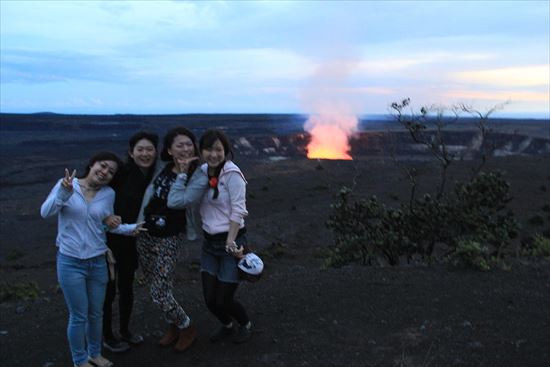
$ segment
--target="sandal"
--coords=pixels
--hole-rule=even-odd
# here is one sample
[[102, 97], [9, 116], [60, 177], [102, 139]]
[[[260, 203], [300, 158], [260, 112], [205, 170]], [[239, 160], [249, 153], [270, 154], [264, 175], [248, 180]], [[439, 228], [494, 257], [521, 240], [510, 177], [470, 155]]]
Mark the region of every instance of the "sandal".
[[89, 358], [89, 360], [88, 360], [91, 365], [97, 367], [113, 367], [114, 365], [114, 363], [112, 362], [100, 355], [96, 356], [98, 357], [93, 358]]

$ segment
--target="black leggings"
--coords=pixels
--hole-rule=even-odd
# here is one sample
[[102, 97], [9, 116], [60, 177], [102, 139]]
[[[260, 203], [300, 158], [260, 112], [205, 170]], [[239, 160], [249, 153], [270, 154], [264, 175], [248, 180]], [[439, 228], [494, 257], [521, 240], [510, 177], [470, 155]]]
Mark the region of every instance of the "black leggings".
[[112, 337], [112, 304], [115, 298], [117, 285], [119, 292], [119, 329], [121, 333], [127, 334], [128, 332], [129, 322], [133, 307], [134, 300], [133, 289], [134, 274], [136, 270], [130, 269], [118, 268], [116, 272], [117, 275], [115, 280], [108, 282], [103, 312], [103, 334], [107, 337]]
[[[112, 307], [118, 288], [119, 298], [119, 331], [126, 335], [129, 331], [129, 324], [134, 302], [133, 286], [135, 274], [137, 267], [137, 252], [135, 248], [135, 244], [130, 242], [125, 248], [121, 246], [112, 247], [113, 252], [116, 262], [115, 267], [116, 277], [114, 281], [110, 280], [107, 285], [106, 293], [103, 310], [103, 336], [108, 337], [113, 337], [112, 322]], [[130, 240], [135, 240], [131, 237]]]
[[219, 321], [225, 325], [229, 324], [233, 318], [241, 325], [247, 324], [249, 320], [246, 312], [243, 306], [238, 302], [234, 300], [235, 293], [238, 287], [238, 283], [229, 283], [218, 280], [217, 277], [204, 271], [201, 273], [202, 277], [203, 295], [208, 309], [217, 317]]

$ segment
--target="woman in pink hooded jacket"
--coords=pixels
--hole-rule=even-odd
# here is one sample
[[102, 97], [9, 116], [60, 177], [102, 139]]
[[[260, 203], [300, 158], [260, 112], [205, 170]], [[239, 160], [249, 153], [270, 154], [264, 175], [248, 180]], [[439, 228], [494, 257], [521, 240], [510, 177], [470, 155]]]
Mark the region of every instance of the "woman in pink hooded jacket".
[[[242, 304], [236, 301], [234, 297], [239, 284], [238, 261], [243, 255], [243, 249], [247, 242], [244, 218], [248, 213], [246, 209], [246, 181], [240, 169], [230, 160], [233, 155], [230, 143], [224, 133], [218, 130], [208, 130], [202, 136], [199, 142], [199, 148], [202, 158], [205, 162], [200, 168], [203, 174], [208, 177], [208, 186], [203, 187], [205, 191], [200, 206], [200, 210], [204, 239], [201, 256], [201, 272], [204, 298], [208, 308], [216, 317], [221, 322], [221, 326], [209, 337], [212, 342], [230, 339], [236, 343], [243, 343], [251, 337], [252, 325]], [[171, 195], [183, 195], [184, 193], [171, 192]], [[177, 190], [178, 186], [174, 186], [171, 191]]]

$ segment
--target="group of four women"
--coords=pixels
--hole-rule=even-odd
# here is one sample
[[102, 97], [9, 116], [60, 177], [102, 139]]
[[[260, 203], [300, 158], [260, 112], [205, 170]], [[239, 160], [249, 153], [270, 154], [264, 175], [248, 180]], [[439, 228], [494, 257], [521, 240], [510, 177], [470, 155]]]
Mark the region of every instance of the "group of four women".
[[[173, 278], [179, 253], [186, 240], [196, 240], [202, 231], [201, 270], [203, 294], [207, 307], [222, 325], [209, 337], [212, 342], [230, 339], [237, 343], [245, 342], [251, 335], [251, 323], [243, 306], [233, 298], [239, 283], [237, 264], [246, 243], [244, 217], [248, 214], [246, 208], [246, 181], [240, 169], [232, 162], [233, 154], [228, 138], [220, 130], [209, 130], [203, 134], [198, 144], [193, 133], [185, 128], [176, 126], [166, 134], [160, 156], [165, 165], [157, 166], [158, 135], [141, 131], [130, 138], [127, 163], [123, 164], [115, 154], [106, 151], [90, 158], [84, 175], [76, 178], [76, 171], [65, 170], [65, 176], [58, 181], [41, 207], [42, 217], [58, 215], [57, 254], [57, 275], [69, 312], [67, 335], [74, 365], [108, 367], [114, 364], [101, 355], [101, 346], [113, 352], [123, 351], [144, 341], [142, 336], [130, 331], [129, 326], [133, 303], [133, 284], [135, 272], [140, 263], [153, 302], [160, 308], [169, 325], [158, 344], [162, 346], [174, 345], [175, 351], [184, 351], [193, 343], [197, 333], [196, 326], [172, 294]], [[113, 332], [112, 308], [117, 288], [119, 295], [119, 340]], [[109, 282], [109, 267], [114, 268]]]

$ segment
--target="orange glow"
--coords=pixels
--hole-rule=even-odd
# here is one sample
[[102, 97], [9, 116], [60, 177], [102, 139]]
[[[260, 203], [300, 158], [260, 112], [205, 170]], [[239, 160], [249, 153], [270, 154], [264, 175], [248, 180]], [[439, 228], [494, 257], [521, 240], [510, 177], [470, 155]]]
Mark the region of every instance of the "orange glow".
[[308, 150], [307, 158], [312, 159], [318, 159], [341, 160], [352, 160], [352, 158], [349, 154], [338, 151], [331, 150], [329, 149], [325, 149], [321, 147], [312, 147], [310, 151]]
[[307, 147], [307, 157], [310, 159], [323, 159], [346, 160], [353, 160], [349, 153], [350, 149], [348, 138], [357, 125], [357, 118], [353, 116], [338, 116], [332, 115], [330, 116], [313, 116], [309, 118], [304, 127], [311, 135], [311, 140]]

